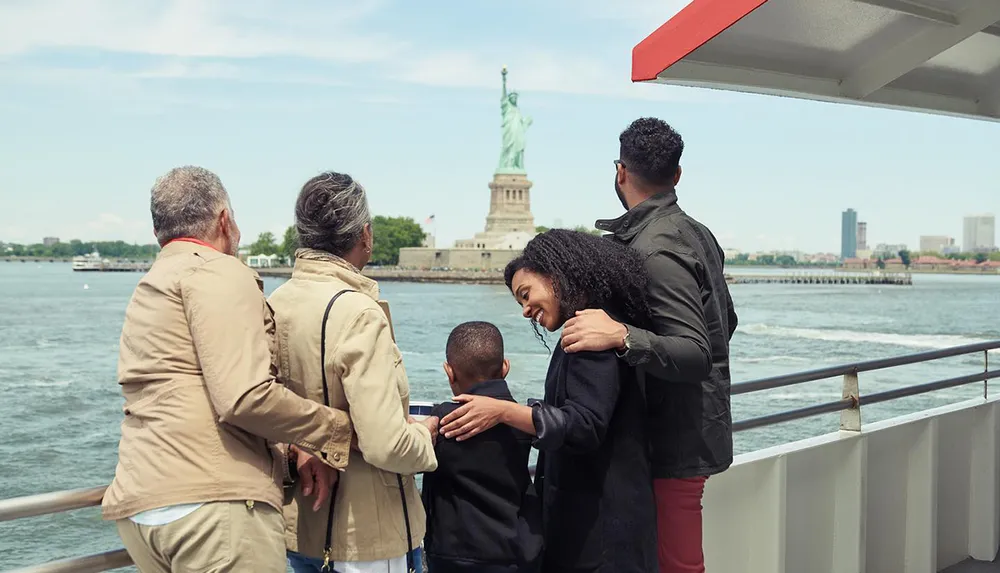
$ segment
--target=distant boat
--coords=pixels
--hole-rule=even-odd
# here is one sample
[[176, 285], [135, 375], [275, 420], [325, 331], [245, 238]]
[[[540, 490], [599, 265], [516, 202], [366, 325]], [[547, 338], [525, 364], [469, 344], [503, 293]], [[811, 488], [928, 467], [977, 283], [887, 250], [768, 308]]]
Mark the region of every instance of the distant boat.
[[72, 257], [72, 271], [102, 271], [104, 262], [98, 252], [96, 251], [88, 255]]

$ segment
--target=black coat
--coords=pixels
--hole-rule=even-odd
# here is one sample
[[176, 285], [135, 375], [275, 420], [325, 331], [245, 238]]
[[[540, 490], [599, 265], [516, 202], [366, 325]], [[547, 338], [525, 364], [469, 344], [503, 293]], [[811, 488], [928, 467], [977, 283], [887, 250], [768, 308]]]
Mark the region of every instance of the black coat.
[[649, 404], [650, 441], [654, 478], [682, 478], [711, 475], [727, 469], [733, 461], [732, 423], [730, 401], [729, 343], [738, 321], [723, 273], [724, 253], [709, 229], [686, 214], [677, 204], [676, 194], [672, 190], [657, 195], [634, 207], [619, 219], [597, 222], [597, 228], [614, 233], [613, 239], [633, 247], [643, 256], [650, 281], [649, 298], [652, 327], [648, 330], [630, 325], [630, 348], [623, 357], [627, 363], [638, 368], [640, 380], [644, 380]]
[[[440, 436], [435, 449], [438, 462], [438, 470], [424, 475], [422, 494], [427, 520], [424, 549], [430, 561], [448, 561], [450, 571], [482, 571], [486, 565], [522, 567], [527, 571], [537, 560], [542, 547], [540, 506], [528, 469], [531, 440], [529, 435], [504, 425], [499, 425], [470, 439], [460, 442]], [[473, 386], [467, 393], [514, 401], [505, 380], [491, 380]], [[435, 406], [431, 414], [442, 418], [461, 405], [449, 402]]]
[[645, 431], [644, 404], [633, 370], [617, 358], [614, 352], [566, 354], [559, 345], [555, 347], [546, 378], [544, 403], [533, 402], [533, 420], [537, 435], [535, 445], [540, 451], [536, 481], [543, 504], [543, 530], [545, 545], [542, 572], [547, 573], [574, 572], [614, 573], [656, 573], [656, 516]]

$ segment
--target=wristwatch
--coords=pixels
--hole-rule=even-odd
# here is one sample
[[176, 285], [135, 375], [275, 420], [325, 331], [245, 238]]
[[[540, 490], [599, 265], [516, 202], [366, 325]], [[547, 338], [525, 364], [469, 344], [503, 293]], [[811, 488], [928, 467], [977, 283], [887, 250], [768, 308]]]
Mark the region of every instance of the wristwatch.
[[631, 350], [631, 343], [630, 330], [626, 324], [625, 326], [626, 332], [623, 338], [622, 342], [624, 349], [615, 350], [620, 358], [624, 356]]

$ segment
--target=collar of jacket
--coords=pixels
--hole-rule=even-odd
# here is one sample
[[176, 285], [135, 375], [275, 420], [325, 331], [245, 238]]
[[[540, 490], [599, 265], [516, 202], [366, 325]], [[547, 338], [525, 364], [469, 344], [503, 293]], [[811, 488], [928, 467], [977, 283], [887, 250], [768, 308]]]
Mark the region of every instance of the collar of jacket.
[[[231, 257], [232, 255], [226, 254], [203, 242], [195, 240], [188, 240], [178, 239], [169, 242], [163, 246], [157, 255], [156, 260], [184, 254], [193, 254], [199, 256], [204, 260], [207, 261], [223, 257]], [[257, 271], [247, 266], [246, 268], [251, 274], [259, 289], [263, 292], [263, 282]]]
[[598, 230], [613, 233], [616, 237], [625, 241], [630, 241], [637, 234], [652, 220], [654, 215], [662, 210], [662, 214], [680, 213], [680, 208], [677, 204], [677, 198], [675, 190], [671, 189], [655, 195], [637, 205], [616, 219], [599, 220], [594, 224]]
[[346, 283], [349, 288], [365, 294], [372, 298], [377, 300], [379, 296], [379, 290], [377, 282], [365, 276], [355, 267], [345, 260], [328, 252], [312, 249], [301, 248], [296, 251], [292, 277], [298, 279], [320, 281], [331, 281], [336, 280]]
[[510, 401], [514, 400], [505, 379], [494, 379], [480, 382], [473, 385], [465, 392], [466, 394], [483, 396]]

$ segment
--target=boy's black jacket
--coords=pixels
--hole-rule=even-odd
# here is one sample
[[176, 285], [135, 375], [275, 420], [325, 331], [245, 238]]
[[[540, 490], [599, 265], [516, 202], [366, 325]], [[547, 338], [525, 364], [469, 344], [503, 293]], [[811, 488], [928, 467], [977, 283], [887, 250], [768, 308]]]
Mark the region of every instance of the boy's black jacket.
[[[542, 543], [540, 506], [527, 468], [532, 436], [501, 424], [462, 443], [439, 436], [435, 450], [438, 462], [437, 471], [424, 475], [422, 494], [427, 517], [427, 531], [425, 537], [425, 552], [431, 557], [468, 563], [473, 571], [477, 565], [531, 565], [540, 557]], [[490, 380], [475, 385], [466, 393], [514, 401], [505, 380]], [[430, 415], [443, 417], [462, 405], [448, 401], [436, 406]]]

